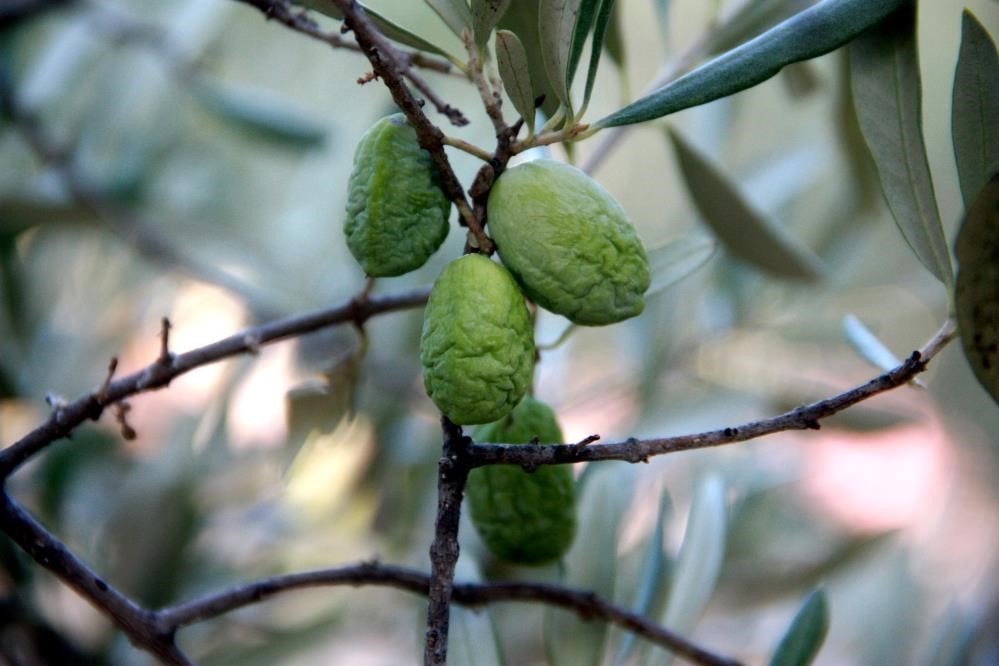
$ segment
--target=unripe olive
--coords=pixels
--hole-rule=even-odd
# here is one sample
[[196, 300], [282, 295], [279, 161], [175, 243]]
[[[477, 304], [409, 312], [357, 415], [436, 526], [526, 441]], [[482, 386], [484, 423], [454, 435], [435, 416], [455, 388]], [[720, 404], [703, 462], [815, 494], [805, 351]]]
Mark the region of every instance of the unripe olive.
[[434, 284], [425, 310], [421, 344], [421, 360], [427, 393], [439, 409], [454, 423], [463, 425], [487, 423], [507, 415], [522, 398], [532, 379], [535, 352], [532, 327], [524, 298], [516, 282], [507, 270], [484, 256], [471, 254], [455, 260], [446, 266]]
[[625, 212], [613, 197], [594, 180], [575, 167], [550, 160], [537, 160], [516, 166], [504, 172], [493, 186], [487, 204], [488, 228], [502, 260], [522, 286], [526, 295], [543, 307], [581, 325], [605, 325], [639, 315], [644, 309], [644, 294], [650, 283], [650, 272], [644, 248]]
[[[466, 488], [472, 522], [490, 551], [499, 558], [517, 564], [539, 565], [556, 560], [570, 548], [576, 531], [575, 486], [570, 467], [563, 465], [543, 465], [530, 474], [517, 466], [491, 465], [475, 469], [470, 473]], [[554, 413], [546, 404], [527, 396], [509, 415], [498, 421], [476, 428], [472, 437], [478, 441], [515, 444], [531, 443], [536, 437], [538, 443], [562, 443], [563, 437]]]
[[353, 170], [349, 179], [344, 229], [348, 247], [367, 275], [374, 277], [397, 276], [419, 268], [442, 244], [449, 230], [448, 221], [451, 204], [438, 185], [437, 173], [429, 154], [419, 146], [416, 133], [401, 113], [380, 120], [365, 133], [355, 150]]

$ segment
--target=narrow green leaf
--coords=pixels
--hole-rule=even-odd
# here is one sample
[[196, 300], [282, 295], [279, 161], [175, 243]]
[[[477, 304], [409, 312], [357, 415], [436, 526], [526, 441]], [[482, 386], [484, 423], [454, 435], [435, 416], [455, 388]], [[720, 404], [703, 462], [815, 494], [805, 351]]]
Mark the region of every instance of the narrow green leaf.
[[327, 131], [318, 121], [291, 107], [281, 99], [259, 90], [239, 89], [204, 83], [199, 83], [191, 88], [195, 98], [206, 109], [221, 119], [226, 125], [242, 129], [259, 138], [294, 148], [308, 148], [323, 144]]
[[566, 74], [566, 83], [570, 90], [580, 61], [586, 40], [594, 23], [595, 17], [602, 0], [582, 0], [578, 3], [578, 11], [571, 39], [568, 63]]
[[605, 38], [612, 17], [615, 4], [615, 0], [601, 0], [598, 12], [595, 21], [590, 58], [585, 87], [583, 106], [587, 105], [590, 99], [597, 72]]
[[961, 188], [966, 207], [970, 207], [975, 197], [999, 166], [999, 59], [995, 45], [979, 21], [966, 8], [962, 17], [962, 38], [954, 80], [952, 104], [952, 135]]
[[844, 334], [847, 340], [860, 356], [877, 368], [883, 371], [891, 370], [902, 363], [855, 315], [849, 314], [843, 317], [842, 325]]
[[[438, 46], [397, 24], [368, 6], [358, 2], [361, 7], [374, 24], [385, 37], [398, 43], [419, 50], [439, 55], [454, 61], [453, 56]], [[343, 15], [335, 5], [327, 0], [294, 0], [296, 4], [314, 10], [338, 20], [343, 20]]]
[[860, 127], [877, 166], [884, 194], [899, 229], [921, 263], [948, 287], [953, 286], [953, 273], [947, 244], [940, 220], [922, 132], [921, 103], [921, 86], [915, 40], [915, 7], [910, 5], [902, 9], [876, 29], [864, 35], [850, 47], [850, 61], [854, 103]]
[[547, 76], [554, 93], [567, 110], [571, 110], [571, 101], [568, 84], [570, 57], [577, 20], [582, 0], [539, 0], [539, 29], [541, 50]]
[[959, 263], [955, 299], [957, 319], [964, 352], [978, 380], [999, 404], [999, 174], [995, 174], [986, 185], [967, 212], [956, 242], [956, 254]]
[[[665, 526], [672, 512], [672, 501], [669, 494], [664, 490], [661, 494], [655, 529], [648, 542], [645, 555], [639, 575], [639, 582], [636, 596], [632, 608], [633, 613], [647, 617], [667, 576], [668, 561], [663, 546]], [[615, 657], [614, 664], [625, 664], [636, 643], [635, 634], [628, 632], [622, 639]]]
[[687, 108], [704, 104], [754, 86], [772, 77], [786, 65], [825, 54], [848, 42], [883, 19], [908, 0], [823, 0], [815, 5], [784, 21], [768, 31], [711, 61], [694, 71], [607, 116], [595, 124], [600, 127], [612, 127], [648, 121]]
[[424, 0], [443, 21], [454, 34], [461, 38], [463, 31], [470, 30], [472, 26], [472, 15], [467, 0]]
[[535, 112], [534, 95], [526, 51], [520, 40], [513, 32], [505, 30], [498, 30], [496, 37], [495, 45], [498, 69], [505, 89], [518, 113], [523, 117], [531, 133], [534, 131]]
[[667, 132], [676, 152], [680, 168], [692, 199], [705, 221], [712, 229], [731, 255], [738, 257], [778, 277], [799, 280], [817, 280], [821, 273], [820, 260], [793, 236], [763, 213], [755, 209], [721, 171], [704, 156], [672, 129]]
[[473, 0], [471, 9], [474, 29], [475, 42], [482, 49], [488, 41], [490, 35], [509, 7], [511, 0]]
[[825, 591], [820, 588], [811, 592], [800, 607], [787, 631], [782, 638], [771, 661], [769, 666], [808, 666], [813, 661], [824, 641], [829, 627], [829, 611]]
[[725, 484], [720, 477], [708, 476], [698, 486], [690, 510], [686, 529], [673, 572], [669, 598], [662, 620], [664, 626], [682, 635], [688, 634], [695, 626], [714, 591], [725, 555], [726, 515]]

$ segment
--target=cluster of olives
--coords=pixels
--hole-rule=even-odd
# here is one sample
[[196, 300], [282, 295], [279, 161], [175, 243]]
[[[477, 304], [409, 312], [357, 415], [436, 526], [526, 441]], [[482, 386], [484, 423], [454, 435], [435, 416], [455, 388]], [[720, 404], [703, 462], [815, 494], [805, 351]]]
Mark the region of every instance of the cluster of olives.
[[[525, 297], [579, 325], [607, 325], [641, 314], [650, 278], [645, 250], [623, 209], [599, 184], [575, 167], [549, 160], [538, 160], [510, 168], [495, 181], [487, 203], [488, 228], [503, 266], [480, 254], [468, 254], [448, 264], [434, 283], [425, 312], [420, 348], [426, 392], [443, 414], [458, 425], [486, 424], [475, 431], [476, 440], [509, 443], [561, 443], [562, 435], [551, 409], [526, 394], [532, 382], [535, 357], [533, 328]], [[450, 203], [439, 188], [435, 168], [429, 155], [419, 146], [415, 131], [400, 113], [380, 120], [365, 134], [357, 148], [349, 184], [345, 230], [349, 249], [369, 276], [397, 276], [420, 267], [438, 249], [447, 235]], [[559, 558], [570, 545], [575, 529], [573, 483], [569, 468], [551, 465], [530, 474], [516, 467], [498, 466], [474, 470], [468, 486], [472, 517], [482, 538], [497, 557], [525, 564], [539, 564]]]

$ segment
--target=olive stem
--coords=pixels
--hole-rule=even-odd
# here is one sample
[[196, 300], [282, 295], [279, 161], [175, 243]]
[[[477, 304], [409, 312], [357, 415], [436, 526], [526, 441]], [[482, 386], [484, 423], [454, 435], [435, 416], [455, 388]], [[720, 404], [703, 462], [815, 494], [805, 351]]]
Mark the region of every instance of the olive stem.
[[456, 137], [445, 135], [442, 140], [444, 144], [460, 150], [476, 157], [483, 161], [488, 162], [492, 159], [492, 155], [485, 150], [471, 143]]

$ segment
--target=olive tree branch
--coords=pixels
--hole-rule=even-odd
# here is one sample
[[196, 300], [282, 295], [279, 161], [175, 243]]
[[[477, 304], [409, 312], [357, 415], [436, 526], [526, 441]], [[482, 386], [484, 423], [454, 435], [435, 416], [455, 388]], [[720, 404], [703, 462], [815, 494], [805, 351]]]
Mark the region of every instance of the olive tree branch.
[[87, 600], [111, 620], [129, 639], [135, 646], [156, 655], [163, 663], [180, 666], [193, 666], [194, 662], [187, 658], [174, 643], [174, 629], [164, 629], [157, 621], [156, 614], [140, 606], [105, 581], [68, 549], [8, 495], [0, 481], [0, 528], [5, 533], [38, 563]]
[[400, 62], [395, 48], [377, 29], [353, 0], [331, 0], [344, 15], [344, 26], [353, 31], [356, 41], [369, 61], [376, 75], [383, 80], [397, 106], [401, 109], [415, 129], [420, 146], [428, 151], [439, 172], [442, 189], [447, 197], [455, 204], [461, 219], [478, 241], [479, 247], [487, 251], [491, 249], [492, 245], [468, 202], [461, 184], [456, 175], [444, 150], [443, 133], [424, 114], [421, 104], [405, 85], [402, 74], [406, 67]]
[[461, 428], [442, 415], [443, 451], [438, 463], [438, 498], [434, 540], [430, 549], [431, 573], [428, 589], [429, 599], [424, 659], [425, 666], [444, 666], [447, 662], [449, 620], [454, 574], [460, 550], [458, 540], [461, 504], [468, 474], [471, 468], [464, 452], [472, 440], [463, 436]]
[[819, 429], [821, 420], [881, 393], [903, 386], [926, 369], [927, 364], [957, 335], [954, 319], [948, 319], [942, 327], [919, 351], [915, 351], [897, 367], [865, 383], [827, 399], [797, 408], [775, 417], [754, 421], [741, 425], [689, 435], [639, 440], [632, 438], [622, 442], [580, 446], [573, 444], [543, 445], [507, 445], [488, 443], [474, 444], [468, 447], [466, 453], [473, 466], [496, 464], [511, 464], [530, 469], [543, 464], [560, 464], [599, 460], [618, 460], [632, 463], [647, 462], [650, 457], [670, 453], [719, 446], [754, 439], [779, 432], [793, 430]]
[[[156, 615], [159, 624], [164, 630], [176, 631], [185, 626], [211, 619], [289, 591], [322, 586], [348, 585], [353, 586], [370, 585], [387, 586], [422, 595], [429, 594], [431, 580], [428, 574], [409, 568], [383, 564], [376, 562], [275, 576], [252, 582], [158, 611]], [[705, 649], [631, 611], [611, 603], [594, 593], [546, 583], [499, 582], [489, 583], [457, 583], [453, 585], [452, 600], [460, 605], [479, 606], [497, 602], [539, 602], [559, 607], [575, 613], [585, 620], [597, 619], [614, 624], [697, 664], [734, 666], [738, 662]]]
[[264, 344], [304, 334], [330, 326], [349, 322], [359, 325], [374, 315], [421, 306], [426, 302], [429, 293], [426, 288], [391, 295], [357, 297], [339, 306], [305, 313], [249, 328], [210, 344], [179, 354], [161, 354], [154, 362], [142, 369], [113, 381], [107, 381], [97, 390], [64, 405], [57, 405], [48, 419], [42, 424], [8, 447], [0, 451], [0, 481], [9, 476], [25, 461], [52, 443], [69, 435], [86, 420], [99, 418], [105, 408], [133, 395], [165, 387], [175, 378], [196, 368], [237, 355], [256, 352]]
[[[337, 34], [322, 31], [314, 20], [310, 18], [305, 9], [293, 10], [289, 0], [234, 0], [254, 7], [263, 13], [267, 19], [275, 20], [292, 30], [327, 44], [332, 48], [350, 50], [361, 54], [362, 48], [352, 41]], [[417, 51], [396, 50], [409, 66], [434, 71], [438, 73], [465, 76], [460, 72], [455, 70], [454, 65], [448, 61], [428, 56]], [[406, 78], [410, 78], [411, 74], [407, 69]]]

